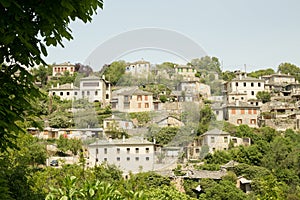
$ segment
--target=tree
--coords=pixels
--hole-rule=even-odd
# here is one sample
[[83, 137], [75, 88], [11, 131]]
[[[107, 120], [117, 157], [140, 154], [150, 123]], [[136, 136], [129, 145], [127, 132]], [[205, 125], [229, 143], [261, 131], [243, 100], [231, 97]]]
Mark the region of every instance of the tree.
[[111, 63], [105, 71], [104, 73], [106, 80], [110, 81], [113, 84], [111, 85], [116, 85], [120, 79], [121, 77], [125, 72], [126, 65], [125, 61], [116, 61], [112, 63]]
[[193, 59], [192, 58], [191, 62], [188, 64], [196, 67], [197, 71], [201, 71], [204, 70], [208, 72], [217, 72], [220, 76], [221, 74], [221, 72], [220, 63], [218, 59], [219, 58], [206, 56], [205, 57]]
[[300, 68], [293, 64], [289, 63], [281, 63], [278, 67], [278, 72], [280, 72], [284, 74], [288, 74], [293, 75], [296, 79], [297, 80], [299, 81], [300, 79]]
[[269, 92], [265, 91], [260, 91], [258, 92], [257, 93], [256, 98], [262, 101], [262, 103], [265, 103], [270, 101], [271, 100], [271, 96]]
[[275, 71], [273, 69], [269, 68], [267, 69], [263, 69], [255, 71], [252, 72], [248, 74], [248, 76], [256, 78], [258, 78], [265, 75], [270, 75], [275, 73]]
[[66, 0], [59, 3], [54, 3], [50, 1], [45, 1], [41, 3], [31, 0], [23, 2], [9, 0], [7, 1], [1, 1], [0, 8], [1, 15], [0, 28], [1, 35], [0, 42], [0, 57], [1, 61], [0, 72], [0, 83], [1, 87], [0, 96], [0, 134], [0, 150], [2, 151], [9, 146], [14, 146], [12, 141], [22, 129], [18, 126], [17, 121], [24, 121], [27, 115], [35, 110], [35, 106], [29, 102], [40, 95], [39, 90], [35, 87], [33, 76], [24, 68], [42, 63], [47, 64], [42, 60], [42, 55], [47, 56], [46, 46], [55, 46], [59, 45], [63, 46], [62, 42], [64, 38], [68, 40], [72, 39], [71, 31], [69, 27], [70, 22], [78, 19], [86, 23], [92, 20], [92, 16], [98, 9], [103, 7], [103, 0]]

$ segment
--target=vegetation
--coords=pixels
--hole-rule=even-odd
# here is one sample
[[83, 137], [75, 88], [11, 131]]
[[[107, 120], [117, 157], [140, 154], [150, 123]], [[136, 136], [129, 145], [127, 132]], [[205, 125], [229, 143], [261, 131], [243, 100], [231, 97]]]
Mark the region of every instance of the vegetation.
[[259, 91], [256, 96], [256, 98], [262, 101], [262, 103], [265, 103], [270, 101], [271, 99], [271, 94], [269, 92], [265, 91]]

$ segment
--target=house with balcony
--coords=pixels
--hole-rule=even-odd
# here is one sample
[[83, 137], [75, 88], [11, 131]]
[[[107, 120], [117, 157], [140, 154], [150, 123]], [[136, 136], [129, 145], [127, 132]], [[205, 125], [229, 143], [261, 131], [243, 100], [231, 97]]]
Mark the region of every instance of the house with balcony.
[[89, 167], [93, 167], [102, 164], [102, 163], [113, 164], [120, 168], [123, 172], [125, 174], [143, 172], [152, 171], [154, 168], [154, 149], [155, 144], [146, 140], [142, 138], [136, 137], [124, 139], [119, 139], [97, 140], [96, 142], [89, 145], [88, 148], [89, 155], [88, 164]]
[[65, 63], [58, 64], [54, 64], [52, 68], [52, 76], [60, 76], [64, 74], [66, 72], [67, 72], [71, 75], [73, 75], [75, 71], [75, 65], [74, 65], [69, 62], [65, 62]]
[[224, 84], [224, 94], [227, 102], [230, 103], [237, 101], [241, 101], [246, 102], [250, 100], [257, 100], [256, 96], [258, 92], [263, 91], [264, 91], [265, 80], [251, 77], [247, 77], [247, 75], [245, 72], [237, 71], [234, 73], [236, 74], [236, 78], [232, 79], [232, 80], [225, 83]]
[[136, 87], [137, 88], [128, 88], [128, 90], [125, 88], [118, 93], [114, 96], [111, 102], [113, 112], [114, 111], [125, 112], [129, 113], [134, 112], [145, 112], [154, 110], [153, 99], [153, 94], [149, 92], [141, 90], [140, 89]]

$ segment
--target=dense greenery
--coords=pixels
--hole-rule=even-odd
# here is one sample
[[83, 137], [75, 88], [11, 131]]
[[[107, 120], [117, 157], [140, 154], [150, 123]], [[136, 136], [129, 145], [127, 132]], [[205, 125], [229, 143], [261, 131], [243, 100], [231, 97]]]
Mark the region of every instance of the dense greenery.
[[125, 72], [126, 65], [125, 61], [114, 61], [116, 62], [112, 62], [107, 68], [104, 73], [106, 80], [108, 80], [112, 85], [116, 85], [122, 76]]

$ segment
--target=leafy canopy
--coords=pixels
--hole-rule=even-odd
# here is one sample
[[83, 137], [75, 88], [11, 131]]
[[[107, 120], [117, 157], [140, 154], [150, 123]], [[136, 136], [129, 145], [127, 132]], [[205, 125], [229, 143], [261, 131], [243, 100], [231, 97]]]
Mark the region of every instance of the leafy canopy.
[[12, 139], [16, 138], [18, 133], [22, 130], [17, 121], [25, 121], [26, 116], [35, 112], [34, 102], [41, 94], [34, 84], [34, 77], [24, 68], [42, 63], [45, 64], [41, 56], [47, 56], [46, 46], [55, 46], [59, 45], [63, 46], [62, 42], [64, 38], [68, 40], [72, 39], [71, 31], [69, 27], [70, 22], [78, 19], [86, 23], [92, 20], [92, 15], [95, 14], [98, 8], [102, 8], [103, 4], [103, 0], [62, 0], [58, 2], [48, 1], [39, 2], [31, 0], [23, 1], [5, 0], [7, 1], [0, 1], [0, 10], [1, 14], [0, 27], [0, 60], [0, 83], [1, 87], [0, 96], [0, 151], [4, 150], [9, 146], [13, 146]]

